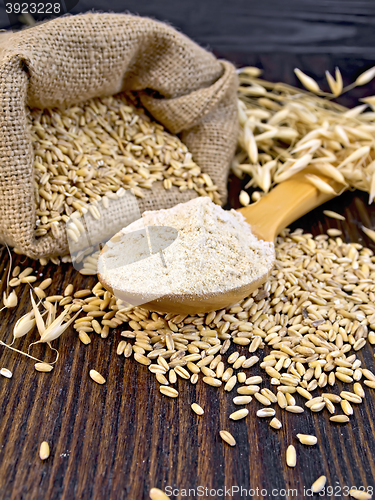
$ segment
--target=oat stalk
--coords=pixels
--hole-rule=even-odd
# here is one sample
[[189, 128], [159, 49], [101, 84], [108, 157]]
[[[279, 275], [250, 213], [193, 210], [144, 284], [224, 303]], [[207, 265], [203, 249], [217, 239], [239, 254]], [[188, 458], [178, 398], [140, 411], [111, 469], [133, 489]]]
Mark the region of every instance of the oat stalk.
[[32, 295], [32, 291], [30, 291], [31, 298], [33, 309], [35, 315], [36, 323], [40, 337], [38, 341], [32, 343], [29, 348], [31, 348], [34, 344], [43, 343], [49, 343], [61, 336], [64, 332], [76, 318], [79, 314], [80, 310], [70, 319], [64, 323], [64, 321], [70, 310], [69, 308], [65, 309], [55, 320], [56, 306], [50, 308], [48, 312], [47, 322], [45, 323]]
[[[7, 344], [0, 340], [0, 345], [1, 345], [18, 353], [29, 358], [41, 363], [43, 363], [45, 362], [31, 355], [13, 347], [12, 346]], [[53, 365], [54, 364], [57, 362], [59, 355], [58, 357], [58, 353], [56, 358], [53, 362], [49, 362], [49, 364]]]
[[6, 308], [13, 308], [17, 306], [18, 302], [18, 298], [14, 290], [7, 296], [7, 291], [9, 287], [10, 275], [12, 267], [12, 256], [9, 248], [7, 244], [5, 243], [10, 258], [10, 262], [7, 277], [7, 284], [6, 291], [3, 292], [3, 300], [4, 306], [0, 310], [0, 312], [4, 310]]

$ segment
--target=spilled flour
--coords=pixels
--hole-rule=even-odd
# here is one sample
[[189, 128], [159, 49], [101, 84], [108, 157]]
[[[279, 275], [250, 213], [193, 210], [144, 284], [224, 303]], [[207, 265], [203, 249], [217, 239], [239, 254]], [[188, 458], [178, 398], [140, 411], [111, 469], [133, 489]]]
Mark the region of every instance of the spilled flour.
[[107, 244], [108, 248], [100, 258], [98, 264], [98, 271], [114, 289], [126, 290], [132, 293], [147, 296], [174, 294], [205, 294], [226, 291], [248, 283], [260, 277], [268, 271], [274, 260], [274, 244], [256, 239], [241, 213], [234, 210], [226, 211], [206, 197], [200, 197], [169, 209], [145, 212], [142, 217], [125, 228]]

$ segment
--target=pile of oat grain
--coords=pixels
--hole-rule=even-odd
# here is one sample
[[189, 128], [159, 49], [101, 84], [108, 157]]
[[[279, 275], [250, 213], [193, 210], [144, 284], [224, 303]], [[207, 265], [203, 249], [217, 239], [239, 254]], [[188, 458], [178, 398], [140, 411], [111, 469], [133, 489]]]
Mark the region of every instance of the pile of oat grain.
[[[249, 404], [253, 395], [264, 408], [275, 404], [293, 413], [302, 413], [307, 408], [314, 412], [326, 410], [332, 415], [331, 420], [344, 423], [354, 411], [352, 406], [361, 403], [366, 388], [375, 389], [375, 374], [364, 366], [356, 354], [368, 343], [375, 344], [375, 258], [372, 251], [357, 243], [346, 243], [339, 237], [330, 239], [328, 235], [313, 236], [300, 230], [292, 232], [285, 230], [276, 240], [276, 264], [269, 280], [249, 297], [223, 310], [191, 316], [150, 312], [140, 307], [122, 309], [111, 294], [98, 283], [93, 290], [94, 296], [74, 300], [87, 314], [75, 322], [75, 329], [89, 339], [91, 332], [107, 336], [110, 329], [124, 324], [121, 335], [124, 339], [119, 343], [117, 353], [127, 358], [132, 356], [157, 376], [162, 394], [176, 398], [179, 392], [173, 387], [179, 377], [195, 383], [201, 378], [209, 385], [237, 391], [236, 404]], [[259, 363], [264, 372], [264, 377], [252, 376], [250, 368]], [[268, 352], [263, 358], [265, 346]]]
[[220, 203], [220, 198], [216, 187], [209, 176], [195, 164], [187, 148], [177, 137], [167, 132], [162, 125], [151, 120], [142, 109], [137, 108], [122, 94], [115, 96], [91, 99], [84, 103], [70, 106], [65, 109], [28, 109], [28, 116], [34, 153], [36, 220], [36, 236], [52, 235], [58, 237], [62, 228], [60, 222], [67, 222], [71, 214], [76, 211], [81, 214], [89, 210], [95, 218], [98, 214], [95, 205], [107, 198], [116, 198], [116, 194], [121, 188], [132, 189], [135, 195], [143, 198], [155, 181], [162, 181], [165, 190], [177, 185], [180, 191], [193, 190], [203, 196], [209, 196], [215, 203]]

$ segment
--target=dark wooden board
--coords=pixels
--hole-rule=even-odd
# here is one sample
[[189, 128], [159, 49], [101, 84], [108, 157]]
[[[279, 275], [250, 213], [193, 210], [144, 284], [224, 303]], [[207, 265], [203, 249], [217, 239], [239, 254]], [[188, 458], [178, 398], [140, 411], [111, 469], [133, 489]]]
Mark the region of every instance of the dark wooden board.
[[[61, 357], [51, 374], [37, 373], [33, 367], [33, 362], [0, 347], [0, 367], [8, 367], [13, 373], [13, 379], [0, 378], [0, 496], [3, 500], [28, 499], [109, 499], [147, 499], [151, 487], [184, 489], [201, 487], [215, 490], [236, 487], [260, 489], [252, 498], [297, 498], [292, 492], [286, 497], [275, 490], [297, 489], [299, 498], [303, 498], [303, 488], [308, 488], [321, 473], [328, 476], [328, 484], [336, 487], [337, 498], [344, 498], [345, 486], [375, 486], [375, 465], [373, 458], [375, 451], [375, 394], [369, 390], [364, 403], [357, 408], [351, 422], [344, 426], [330, 423], [327, 414], [292, 415], [277, 409], [277, 415], [284, 424], [280, 431], [271, 430], [267, 421], [256, 418], [255, 411], [260, 406], [255, 400], [250, 404], [250, 416], [242, 422], [229, 421], [228, 416], [235, 408], [232, 402], [233, 395], [207, 386], [200, 382], [195, 386], [179, 379], [180, 398], [171, 400], [159, 394], [158, 383], [145, 367], [116, 355], [116, 346], [120, 337], [120, 329], [105, 340], [93, 335], [89, 347], [81, 344], [71, 329], [56, 342]], [[375, 227], [375, 209], [366, 207], [367, 195], [349, 192], [309, 214], [293, 225], [318, 235], [328, 227], [341, 227], [347, 241], [358, 241], [375, 250], [375, 245], [360, 231], [360, 224]], [[67, 264], [58, 268], [51, 265], [38, 269], [44, 276], [53, 278], [53, 291], [59, 294], [70, 281], [81, 287], [92, 286], [94, 279], [81, 277]], [[315, 448], [297, 445], [298, 463], [296, 469], [287, 469], [284, 459], [286, 448], [290, 443], [296, 444], [296, 432], [317, 434], [319, 443]], [[14, 321], [29, 308], [29, 295], [26, 289], [17, 309], [2, 312], [0, 338], [10, 343]], [[230, 430], [239, 444], [233, 449], [223, 443], [217, 434], [220, 429]], [[326, 219], [322, 213], [323, 208], [334, 209], [346, 215], [347, 223]], [[51, 444], [51, 456], [45, 463], [38, 459], [38, 446], [45, 439]], [[96, 385], [87, 375], [91, 368], [97, 369], [108, 380], [104, 386]], [[368, 346], [358, 355], [370, 369], [374, 369], [373, 349]], [[236, 206], [240, 180], [234, 178], [230, 181], [232, 206]], [[2, 282], [4, 287], [9, 261], [5, 248], [1, 252]], [[198, 417], [190, 409], [191, 402], [198, 402], [205, 410], [204, 416]], [[32, 355], [50, 357], [43, 346], [34, 346]], [[30, 340], [19, 339], [15, 346], [25, 350]], [[220, 492], [212, 492], [200, 498], [220, 498]], [[15, 263], [32, 264], [28, 259], [19, 256]], [[181, 491], [174, 498], [195, 498]], [[247, 373], [262, 374], [254, 366]], [[226, 498], [244, 498], [235, 492]], [[259, 493], [266, 488], [269, 496]]]

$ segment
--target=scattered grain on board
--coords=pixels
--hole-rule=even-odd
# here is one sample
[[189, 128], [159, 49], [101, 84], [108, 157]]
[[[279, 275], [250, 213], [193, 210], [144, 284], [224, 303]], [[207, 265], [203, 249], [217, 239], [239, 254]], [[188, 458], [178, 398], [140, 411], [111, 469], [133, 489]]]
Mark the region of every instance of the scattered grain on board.
[[296, 465], [297, 458], [296, 454], [296, 450], [294, 446], [293, 445], [289, 445], [286, 452], [286, 462], [288, 467], [295, 467]]
[[312, 484], [311, 489], [313, 493], [317, 493], [321, 492], [324, 488], [326, 484], [327, 479], [326, 476], [322, 475]]
[[164, 395], [169, 397], [174, 398], [178, 397], [178, 393], [179, 394], [177, 390], [171, 387], [165, 386], [160, 386], [160, 392]]
[[53, 365], [49, 364], [50, 363], [39, 362], [34, 365], [35, 370], [41, 372], [51, 372], [53, 369]]
[[270, 426], [275, 429], [278, 430], [282, 427], [282, 423], [275, 417], [270, 421]]
[[152, 488], [149, 493], [150, 499], [153, 500], [169, 500], [170, 497], [169, 497], [161, 490], [157, 488]]
[[230, 414], [229, 418], [233, 420], [239, 420], [244, 418], [248, 416], [249, 410], [245, 408], [238, 410]]
[[[147, 366], [163, 384], [176, 383], [177, 376], [195, 383], [202, 374], [204, 383], [218, 387], [225, 381], [225, 390], [232, 390], [236, 382], [247, 385], [238, 388], [239, 395], [233, 399], [234, 404], [248, 404], [252, 394], [263, 404], [277, 403], [286, 411], [299, 413], [304, 411], [292, 395], [301, 396], [306, 407], [313, 411], [327, 410], [333, 414], [338, 403], [346, 414], [353, 414], [351, 403], [360, 404], [365, 395], [364, 387], [375, 388], [375, 375], [363, 367], [356, 354], [368, 342], [375, 345], [375, 334], [368, 329], [375, 327], [375, 287], [372, 283], [375, 276], [375, 259], [372, 252], [359, 244], [342, 242], [340, 229], [330, 228], [325, 235], [314, 237], [299, 230], [291, 233], [287, 230], [278, 238], [276, 248], [278, 256], [275, 268], [269, 280], [248, 298], [221, 311], [188, 316], [148, 312], [140, 307], [128, 308], [121, 305], [98, 284], [94, 289], [79, 290], [73, 295], [73, 285], [68, 285], [63, 294], [46, 297], [44, 290], [53, 282], [45, 279], [36, 289], [40, 298], [64, 307], [72, 302], [74, 307], [83, 305], [87, 320], [74, 324], [82, 342], [89, 343], [91, 331], [106, 337], [111, 329], [128, 322], [127, 339], [120, 342], [117, 352]], [[322, 156], [330, 152], [331, 145], [316, 133], [318, 126], [311, 126], [309, 140], [287, 122], [291, 117], [303, 124], [315, 113], [307, 99], [301, 112], [293, 105], [294, 92], [281, 86], [277, 90], [270, 84], [264, 88], [282, 96], [287, 103], [285, 114], [280, 99], [276, 99], [251, 130], [247, 130], [248, 148], [234, 164], [236, 174], [252, 174], [251, 186], [258, 186], [264, 192], [302, 166], [314, 161], [318, 170], [340, 182], [368, 191], [371, 203], [375, 194], [375, 165], [371, 161], [370, 146], [366, 144], [365, 116], [358, 109], [347, 112], [333, 103], [327, 127], [333, 127], [332, 117], [341, 116], [332, 132], [331, 142], [341, 144], [342, 151], [330, 159], [333, 165], [321, 163]], [[39, 124], [35, 124], [36, 143], [55, 136], [38, 160], [40, 186], [36, 190], [38, 235], [58, 235], [57, 223], [66, 221], [66, 216], [74, 211], [84, 213], [86, 204], [105, 199], [110, 193], [104, 192], [88, 159], [89, 151], [69, 163], [69, 156], [59, 144], [59, 110], [49, 118], [39, 113]], [[161, 170], [165, 189], [173, 185], [186, 188], [179, 178], [187, 179], [187, 188], [202, 193], [211, 182], [199, 172], [186, 149], [182, 165], [169, 164], [169, 175], [154, 161], [146, 178], [137, 152], [130, 147], [126, 155], [119, 145], [112, 142], [105, 147], [119, 147], [124, 158], [130, 158], [135, 167], [129, 174], [126, 162], [121, 167], [122, 174], [129, 177], [127, 189], [133, 188], [137, 196], [143, 196], [143, 189], [149, 189]], [[231, 345], [244, 346], [250, 354], [267, 346], [272, 349], [260, 365], [277, 389], [277, 395], [256, 385], [263, 382], [262, 377], [246, 377], [245, 372], [234, 373], [249, 368], [260, 361], [257, 356], [246, 357], [234, 352], [226, 360], [224, 356]], [[344, 391], [338, 396], [328, 393], [313, 398], [314, 391], [336, 384], [336, 380], [353, 385], [353, 391]], [[23, 270], [14, 268], [12, 287], [37, 281], [30, 267]], [[246, 191], [241, 191], [240, 202], [244, 207], [263, 196], [259, 190], [250, 197]], [[314, 92], [320, 92], [315, 81], [301, 72], [297, 72], [301, 81]], [[316, 436], [297, 434], [298, 441], [307, 445], [317, 444]], [[293, 146], [279, 156], [276, 140], [293, 142]], [[289, 446], [287, 453], [288, 466], [294, 467], [296, 462], [295, 447]], [[160, 392], [170, 397], [178, 397], [178, 391], [167, 385], [161, 385]], [[321, 190], [332, 190], [331, 186], [315, 176], [309, 176]], [[313, 492], [319, 492], [325, 485], [327, 477], [321, 476], [312, 486]], [[256, 106], [241, 106], [247, 119], [256, 116]], [[13, 291], [3, 302], [14, 308], [19, 299]], [[101, 110], [114, 104], [103, 104], [105, 100], [93, 100], [89, 106]], [[228, 431], [220, 431], [221, 438], [234, 447], [235, 440]], [[167, 498], [161, 490], [154, 488], [149, 493], [153, 500]], [[329, 420], [338, 423], [349, 422], [348, 415], [332, 415]], [[355, 168], [363, 168], [364, 163], [367, 170], [362, 180], [352, 174]], [[263, 408], [256, 413], [262, 417], [275, 415], [275, 409]], [[104, 384], [105, 380], [96, 370], [90, 370], [91, 379]], [[35, 370], [50, 371], [54, 367], [46, 363], [35, 363]], [[242, 409], [229, 416], [235, 420], [246, 417], [248, 410]], [[346, 220], [339, 214], [325, 209], [324, 215], [339, 220]], [[350, 490], [353, 498], [370, 498], [367, 493]], [[365, 234], [375, 242], [375, 230], [363, 227]], [[269, 425], [275, 429], [281, 428], [281, 422], [274, 416]], [[262, 131], [263, 120], [268, 121], [276, 130]], [[203, 409], [195, 403], [190, 407], [199, 415], [203, 414]], [[203, 193], [218, 201], [214, 188]], [[89, 190], [81, 197], [76, 195], [85, 185]], [[254, 165], [243, 163], [247, 155], [254, 160]], [[0, 374], [11, 377], [11, 371], [2, 368]], [[57, 174], [53, 170], [49, 157], [57, 163]], [[99, 119], [97, 125], [102, 128], [101, 134], [108, 132]], [[191, 174], [178, 176], [178, 168]], [[73, 182], [69, 171], [76, 172], [77, 179]], [[333, 93], [340, 92], [329, 79]], [[258, 77], [257, 73], [248, 72], [247, 76]], [[155, 135], [162, 134], [155, 124]], [[107, 151], [101, 151], [103, 158], [109, 155]], [[353, 118], [358, 126], [355, 133]], [[358, 381], [365, 378], [363, 387]], [[94, 119], [91, 110], [89, 122]], [[366, 79], [364, 74], [358, 85]], [[100, 157], [94, 159], [99, 166]]]
[[41, 460], [46, 460], [50, 455], [50, 448], [48, 442], [44, 441], [43, 441], [40, 446], [39, 452], [39, 456]]
[[349, 495], [357, 500], [371, 500], [372, 496], [373, 495], [365, 491], [353, 489], [352, 489], [350, 490], [349, 491]]
[[192, 410], [198, 415], [203, 415], [204, 413], [204, 411], [202, 407], [196, 403], [193, 403], [191, 406]]
[[256, 414], [258, 417], [263, 418], [274, 417], [275, 415], [275, 410], [272, 408], [263, 408], [259, 410], [258, 410]]
[[[316, 389], [335, 385], [337, 380], [355, 384], [364, 377], [363, 389], [371, 389], [375, 378], [374, 374], [362, 367], [362, 362], [356, 356], [356, 349], [361, 350], [368, 340], [374, 341], [370, 325], [375, 324], [375, 287], [366, 280], [375, 275], [375, 260], [372, 251], [356, 243], [345, 243], [339, 238], [331, 239], [326, 235], [313, 236], [300, 230], [284, 230], [276, 242], [277, 257], [274, 270], [267, 282], [247, 298], [223, 310], [188, 316], [150, 312], [140, 307], [125, 307], [99, 284], [95, 285], [90, 296], [86, 290], [81, 297], [73, 298], [73, 302], [62, 307], [72, 307], [72, 312], [82, 307], [85, 314], [75, 322], [75, 330], [88, 334], [92, 331], [106, 338], [112, 328], [126, 324], [119, 347], [119, 355], [132, 356], [140, 363], [148, 366], [161, 382], [166, 380], [173, 386], [178, 376], [190, 380], [194, 385], [200, 379], [216, 388], [224, 384], [229, 389], [234, 382], [247, 376], [243, 385], [236, 389], [239, 398], [257, 395], [258, 401], [267, 406], [276, 400], [280, 407], [293, 412], [305, 407], [313, 411], [328, 411], [332, 414], [338, 401], [314, 398]], [[276, 394], [258, 385], [264, 381], [263, 377], [247, 374], [247, 370], [259, 362], [259, 357], [251, 354], [258, 349], [264, 349], [268, 345], [272, 352], [266, 356], [260, 366], [277, 390]], [[241, 343], [251, 356], [241, 355], [237, 351], [226, 353], [231, 346], [235, 347], [235, 339], [247, 339], [250, 343]], [[292, 395], [297, 392], [303, 398], [301, 406]], [[40, 290], [51, 285], [48, 279], [39, 286]], [[166, 386], [167, 395], [177, 396]], [[248, 404], [239, 402], [248, 400], [235, 399], [235, 404]], [[361, 397], [353, 388], [352, 393]]]
[[345, 217], [338, 213], [330, 210], [323, 210], [323, 214], [330, 218], [331, 218], [344, 221], [345, 219]]
[[237, 405], [243, 405], [248, 404], [252, 401], [252, 397], [250, 396], [237, 396], [233, 398], [233, 403]]
[[345, 423], [349, 422], [350, 419], [349, 418], [347, 415], [338, 415], [330, 417], [330, 421], [337, 423]]
[[236, 442], [233, 436], [227, 431], [222, 430], [222, 431], [219, 432], [221, 439], [231, 446], [235, 446], [236, 444]]
[[317, 442], [317, 437], [312, 435], [298, 434], [297, 433], [297, 437], [300, 442], [305, 445], [315, 445]]
[[106, 380], [105, 379], [100, 373], [93, 369], [91, 369], [89, 373], [90, 376], [93, 381], [101, 385], [104, 384], [105, 384]]
[[12, 378], [12, 373], [9, 369], [5, 368], [1, 368], [0, 371], [0, 375], [1, 375], [6, 378]]

